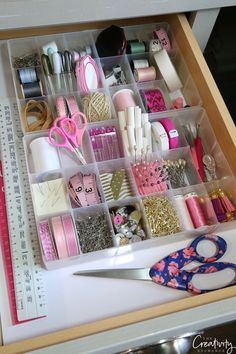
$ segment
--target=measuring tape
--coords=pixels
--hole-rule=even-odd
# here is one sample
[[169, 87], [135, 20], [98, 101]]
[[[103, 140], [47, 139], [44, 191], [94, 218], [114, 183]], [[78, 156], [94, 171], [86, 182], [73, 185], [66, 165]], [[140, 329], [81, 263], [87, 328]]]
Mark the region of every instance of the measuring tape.
[[[2, 169], [2, 176], [0, 184], [1, 189], [0, 194], [0, 215], [1, 219], [0, 224], [0, 229], [2, 250], [12, 316], [12, 320], [14, 324], [33, 319], [46, 316], [45, 295], [42, 270], [40, 266], [40, 249], [38, 241], [36, 226], [26, 165], [24, 149], [22, 140], [23, 136], [20, 122], [20, 118], [16, 102], [8, 99], [0, 100], [0, 138]], [[3, 182], [4, 181], [5, 196], [4, 197]]]

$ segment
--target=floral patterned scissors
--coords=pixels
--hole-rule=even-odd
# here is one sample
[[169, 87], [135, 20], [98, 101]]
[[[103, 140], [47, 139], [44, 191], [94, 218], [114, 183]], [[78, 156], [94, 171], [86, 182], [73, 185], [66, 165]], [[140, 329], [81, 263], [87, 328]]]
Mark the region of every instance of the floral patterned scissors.
[[[235, 277], [230, 283], [225, 286], [219, 287], [221, 288], [236, 285], [236, 264], [225, 262], [215, 262], [223, 256], [226, 251], [227, 247], [226, 241], [219, 236], [210, 234], [198, 236], [188, 247], [172, 253], [163, 259], [156, 263], [150, 268], [122, 269], [106, 269], [86, 271], [80, 271], [73, 274], [75, 275], [92, 276], [127, 279], [144, 280], [151, 280], [156, 283], [176, 289], [187, 291], [193, 294], [199, 294], [217, 289], [198, 289], [193, 285], [192, 278], [197, 274], [215, 273], [227, 268], [233, 269], [235, 273]], [[216, 251], [214, 255], [210, 257], [204, 257], [199, 254], [197, 250], [198, 243], [204, 240], [212, 241], [216, 247]], [[193, 261], [197, 261], [205, 264], [192, 268], [194, 269], [183, 270], [182, 268]]]

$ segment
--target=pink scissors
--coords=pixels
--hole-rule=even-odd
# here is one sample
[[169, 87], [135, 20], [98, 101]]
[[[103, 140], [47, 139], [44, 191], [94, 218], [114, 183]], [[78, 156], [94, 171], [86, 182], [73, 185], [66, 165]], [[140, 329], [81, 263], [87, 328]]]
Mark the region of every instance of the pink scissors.
[[84, 132], [87, 126], [87, 120], [85, 115], [81, 112], [76, 112], [71, 118], [65, 117], [60, 117], [56, 119], [53, 126], [49, 131], [49, 140], [52, 145], [56, 147], [63, 147], [76, 154], [79, 160], [82, 164], [86, 164], [86, 161], [83, 156], [82, 151], [82, 140]]

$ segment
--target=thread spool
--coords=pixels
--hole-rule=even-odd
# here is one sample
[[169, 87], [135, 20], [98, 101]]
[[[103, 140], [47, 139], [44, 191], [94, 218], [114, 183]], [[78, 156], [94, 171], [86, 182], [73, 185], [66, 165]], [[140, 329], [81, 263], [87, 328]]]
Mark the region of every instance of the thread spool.
[[147, 68], [149, 67], [149, 63], [147, 59], [135, 59], [137, 60], [132, 60], [131, 62], [131, 66], [132, 70], [137, 69]]
[[61, 169], [60, 168], [60, 163], [58, 153], [56, 148], [50, 144], [49, 138], [47, 137], [40, 137], [35, 139], [31, 142], [29, 146], [32, 154], [32, 158], [34, 167], [34, 172], [37, 173], [44, 173], [48, 171]]
[[128, 41], [127, 44], [127, 53], [129, 54], [133, 54], [144, 53], [146, 49], [145, 47], [145, 43], [140, 41]]
[[38, 82], [23, 84], [21, 85], [21, 89], [23, 97], [24, 98], [26, 99], [31, 98], [43, 96], [42, 86], [40, 81]]
[[152, 65], [151, 67], [135, 69], [134, 72], [134, 77], [136, 82], [154, 81], [156, 78], [156, 71], [154, 67]]
[[182, 225], [184, 230], [190, 230], [194, 228], [194, 226], [190, 215], [186, 204], [185, 199], [183, 195], [176, 195], [175, 198], [175, 203], [177, 207], [178, 208], [176, 209], [181, 211], [181, 217]]
[[84, 112], [89, 122], [93, 122], [107, 120], [111, 119], [111, 108], [109, 99], [105, 94], [98, 92], [94, 92], [84, 97], [82, 101], [83, 103]]
[[148, 113], [152, 113], [157, 112], [166, 111], [167, 109], [165, 102], [164, 96], [161, 90], [159, 89], [155, 89], [151, 90], [140, 90], [140, 94], [142, 98], [145, 108]]
[[190, 193], [184, 196], [187, 207], [193, 223], [195, 228], [197, 228], [202, 227], [207, 225], [205, 217], [201, 208], [201, 206], [198, 197], [196, 193]]
[[36, 68], [21, 68], [17, 70], [18, 75], [20, 83], [22, 84], [31, 83], [39, 81], [37, 73]]
[[116, 112], [123, 111], [124, 111], [126, 107], [135, 107], [136, 105], [134, 97], [134, 93], [132, 90], [128, 89], [124, 89], [117, 91], [113, 96], [113, 101], [116, 111]]

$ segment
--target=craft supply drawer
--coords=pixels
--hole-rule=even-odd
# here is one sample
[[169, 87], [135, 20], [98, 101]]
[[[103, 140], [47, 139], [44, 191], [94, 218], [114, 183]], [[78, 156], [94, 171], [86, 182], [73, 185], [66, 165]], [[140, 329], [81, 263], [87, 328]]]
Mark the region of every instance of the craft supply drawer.
[[[31, 338], [25, 337], [24, 333], [15, 326], [13, 333], [15, 343], [10, 344], [11, 331], [9, 322], [9, 313], [2, 315], [3, 339], [4, 343], [4, 333], [8, 333], [6, 343], [3, 347], [6, 353], [20, 353], [53, 344], [82, 337], [134, 323], [214, 302], [217, 307], [217, 301], [236, 296], [236, 286], [197, 296], [169, 298], [167, 307], [164, 301], [156, 304], [154, 292], [158, 292], [157, 288], [149, 293], [151, 299], [146, 299], [145, 291], [138, 286], [135, 291], [141, 291], [134, 305], [124, 311], [119, 304], [113, 314], [102, 314], [99, 310], [93, 317], [91, 313], [95, 311], [92, 294], [97, 294], [98, 298], [102, 299], [101, 287], [106, 291], [106, 280], [95, 279], [92, 285], [87, 279], [80, 290], [76, 287], [71, 290], [82, 292], [86, 289], [84, 296], [87, 300], [90, 307], [88, 319], [86, 321], [86, 309], [81, 310], [83, 320], [79, 326], [75, 318], [67, 321], [65, 325], [61, 324], [63, 313], [65, 317], [68, 309], [69, 318], [73, 309], [69, 302], [76, 301], [76, 296], [70, 297], [66, 292], [62, 294], [61, 301], [55, 299], [55, 307], [49, 310], [50, 321], [46, 326], [47, 330], [38, 327], [34, 322], [45, 320], [37, 320], [32, 322], [33, 329]], [[208, 125], [212, 127], [220, 150], [222, 150], [228, 162], [223, 158], [223, 164], [222, 171], [218, 171], [221, 177], [226, 174], [231, 179], [222, 182], [220, 186], [232, 188], [231, 192], [235, 198], [236, 188], [232, 178], [236, 173], [236, 162], [235, 158], [236, 146], [236, 130], [226, 107], [206, 64], [201, 52], [184, 15], [172, 15], [167, 16], [107, 22], [82, 25], [76, 25], [37, 29], [14, 32], [9, 32], [9, 38], [50, 34], [51, 39], [59, 33], [75, 32], [86, 29], [99, 28], [106, 28], [110, 24], [117, 24], [121, 26], [138, 25], [149, 23], [168, 23], [170, 27], [184, 62], [190, 75], [189, 88], [184, 88], [189, 102], [192, 106], [199, 106], [182, 113], [185, 121], [201, 121], [204, 126], [204, 131], [208, 132]], [[120, 253], [123, 264], [116, 260], [116, 253], [108, 251], [105, 255], [91, 259], [92, 255], [88, 255], [87, 261], [83, 265], [84, 270], [89, 263], [89, 268], [104, 268], [103, 257], [111, 257], [106, 266], [133, 265], [137, 267], [139, 262], [141, 266], [147, 265], [145, 259], [140, 260], [142, 247], [146, 253], [150, 252], [151, 260], [155, 255], [155, 241], [151, 240], [146, 245], [142, 246], [142, 242], [136, 247], [135, 252]], [[105, 210], [108, 215], [110, 209], [117, 205], [107, 202], [104, 194], [101, 205], [96, 205], [94, 211], [90, 207], [91, 217], [95, 214], [97, 210]], [[47, 275], [47, 287], [60, 281], [60, 269], [52, 270], [50, 276]], [[84, 173], [91, 172], [102, 173], [104, 169], [103, 163], [97, 165], [93, 157], [89, 169], [84, 168]], [[217, 234], [224, 232], [229, 233], [236, 227], [235, 220], [225, 227], [220, 225], [217, 230]], [[124, 292], [134, 292], [126, 281], [122, 286], [120, 297], [126, 302]], [[181, 239], [173, 241], [173, 250], [186, 244], [187, 233]], [[70, 273], [68, 269], [61, 272], [62, 281], [65, 277], [67, 286], [74, 281], [70, 279]], [[168, 242], [172, 242], [168, 235], [168, 239], [163, 238], [159, 245], [165, 253], [168, 248]], [[115, 292], [120, 288], [111, 282], [107, 291], [111, 291], [111, 296], [115, 296]], [[181, 156], [190, 156], [187, 145], [183, 143], [181, 147]], [[29, 160], [28, 167], [31, 183], [36, 181], [37, 177], [31, 169]], [[63, 178], [67, 180], [75, 171], [73, 165], [70, 171], [64, 170]], [[164, 117], [170, 116], [174, 122], [178, 121], [178, 113], [168, 112]], [[115, 166], [124, 167], [128, 163], [125, 155]], [[128, 204], [140, 204], [142, 199], [133, 197], [129, 199]], [[88, 212], [71, 208], [73, 215], [82, 215]], [[26, 152], [30, 141], [30, 135], [26, 135], [24, 141]], [[57, 306], [65, 307], [59, 317], [55, 313]], [[21, 105], [23, 101], [19, 86], [16, 91]], [[60, 287], [56, 287], [50, 295], [50, 303]], [[91, 147], [86, 143], [87, 156], [91, 156]], [[17, 48], [17, 39], [13, 39], [15, 44], [10, 48]], [[185, 66], [179, 68], [185, 76]], [[106, 66], [107, 58], [100, 61]], [[112, 300], [106, 305], [112, 308]], [[59, 323], [58, 327], [53, 324], [58, 319]], [[231, 247], [235, 245], [229, 237]], [[155, 121], [155, 115], [152, 115], [151, 121]], [[113, 167], [112, 161], [109, 166], [112, 171]], [[25, 330], [27, 332], [27, 324], [23, 324]], [[139, 303], [144, 296], [143, 305]], [[191, 179], [198, 178], [191, 174]], [[21, 338], [28, 338], [22, 342], [21, 342]], [[39, 132], [39, 138], [44, 135]], [[37, 333], [44, 335], [40, 338]], [[76, 270], [75, 264], [72, 271]], [[116, 89], [112, 88], [112, 94]], [[178, 192], [174, 192], [172, 198]], [[3, 293], [1, 297], [7, 297]], [[6, 290], [5, 285], [2, 291]], [[128, 61], [124, 65], [128, 66]], [[198, 187], [194, 188], [198, 192]], [[84, 324], [89, 321], [89, 325]]]

